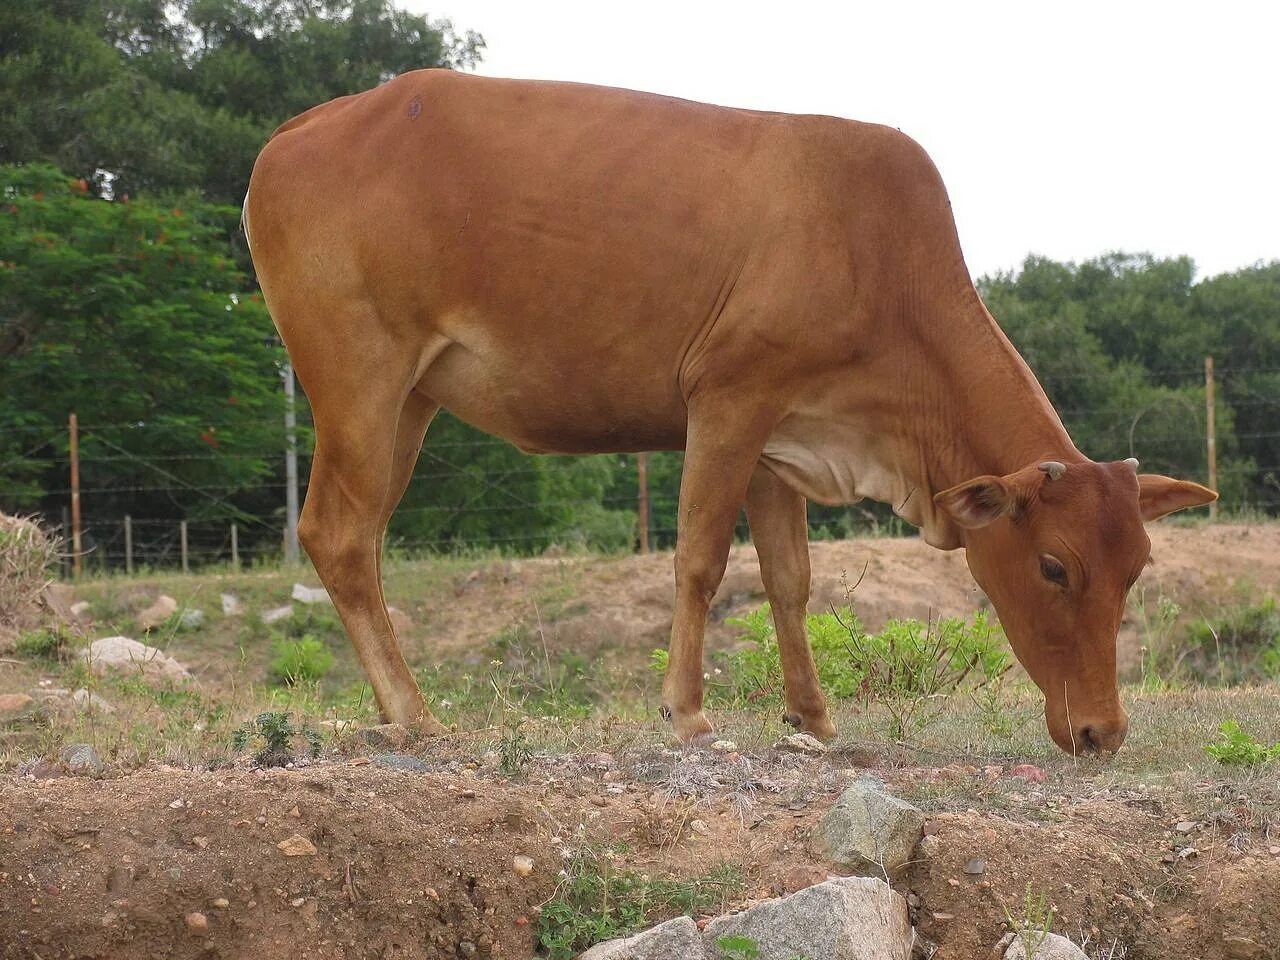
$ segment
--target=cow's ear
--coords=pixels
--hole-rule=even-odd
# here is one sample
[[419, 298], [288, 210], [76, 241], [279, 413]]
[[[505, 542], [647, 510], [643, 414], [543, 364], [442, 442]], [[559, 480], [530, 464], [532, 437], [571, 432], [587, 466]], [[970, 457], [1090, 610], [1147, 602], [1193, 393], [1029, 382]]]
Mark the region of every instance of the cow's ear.
[[1010, 484], [1005, 478], [990, 475], [979, 477], [934, 495], [934, 503], [948, 514], [959, 526], [969, 529], [985, 527], [1000, 517], [1014, 513], [1018, 501]]
[[1218, 495], [1215, 491], [1194, 482], [1177, 480], [1162, 475], [1142, 474], [1138, 476], [1140, 491], [1139, 499], [1142, 517], [1146, 521], [1154, 520], [1180, 510], [1207, 504], [1217, 499]]

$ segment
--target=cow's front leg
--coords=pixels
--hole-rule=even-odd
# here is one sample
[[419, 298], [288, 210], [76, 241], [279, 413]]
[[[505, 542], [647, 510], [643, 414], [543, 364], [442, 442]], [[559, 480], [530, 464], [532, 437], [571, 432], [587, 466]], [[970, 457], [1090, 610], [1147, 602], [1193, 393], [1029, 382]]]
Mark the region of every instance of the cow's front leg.
[[713, 730], [703, 711], [703, 651], [706, 620], [710, 603], [723, 577], [735, 525], [746, 495], [747, 486], [772, 422], [757, 411], [745, 411], [740, 397], [724, 398], [717, 403], [704, 399], [695, 410], [691, 408], [681, 484], [675, 566], [676, 596], [668, 665], [663, 688], [663, 714], [672, 721], [677, 737], [684, 743], [707, 737]]

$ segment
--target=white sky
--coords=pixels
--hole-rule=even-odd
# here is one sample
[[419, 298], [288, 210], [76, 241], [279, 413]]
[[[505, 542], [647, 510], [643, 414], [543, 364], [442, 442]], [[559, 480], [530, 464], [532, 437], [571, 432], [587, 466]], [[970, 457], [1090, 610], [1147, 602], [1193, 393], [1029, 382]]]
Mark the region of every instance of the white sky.
[[570, 80], [628, 87], [735, 106], [836, 115], [894, 125], [928, 149], [948, 186], [968, 263], [974, 275], [1017, 267], [1028, 252], [1076, 262], [1112, 250], [1193, 256], [1202, 277], [1280, 257], [1280, 5], [1273, 0], [1157, 3], [1120, 0], [969, 2], [792, 0], [788, 3], [649, 0], [642, 3], [552, 0], [398, 0], [400, 5], [483, 33], [488, 45], [480, 74]]

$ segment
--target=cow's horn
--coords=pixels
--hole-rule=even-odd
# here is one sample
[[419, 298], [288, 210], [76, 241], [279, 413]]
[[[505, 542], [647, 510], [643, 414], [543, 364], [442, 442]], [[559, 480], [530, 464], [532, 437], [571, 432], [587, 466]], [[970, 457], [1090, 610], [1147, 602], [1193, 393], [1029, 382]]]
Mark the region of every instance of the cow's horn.
[[1125, 459], [1123, 462], [1128, 465], [1137, 473], [1139, 466], [1139, 462], [1137, 458], [1131, 457]]
[[1038, 467], [1041, 471], [1047, 474], [1051, 480], [1059, 480], [1064, 476], [1067, 468], [1065, 464], [1057, 461], [1046, 461], [1039, 464]]

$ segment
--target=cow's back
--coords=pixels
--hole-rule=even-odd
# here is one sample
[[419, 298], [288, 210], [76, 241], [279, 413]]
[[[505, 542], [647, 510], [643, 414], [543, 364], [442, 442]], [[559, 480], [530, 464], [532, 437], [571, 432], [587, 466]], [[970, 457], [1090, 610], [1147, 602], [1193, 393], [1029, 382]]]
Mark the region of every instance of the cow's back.
[[[504, 80], [419, 70], [362, 94], [320, 106], [281, 126], [258, 160], [250, 190], [250, 238], [270, 302], [277, 276], [308, 290], [321, 286], [373, 298], [384, 335], [414, 345], [434, 336], [459, 345], [424, 376], [440, 402], [467, 417], [469, 395], [480, 389], [506, 397], [507, 415], [476, 411], [478, 425], [532, 447], [566, 450], [678, 446], [682, 441], [684, 402], [692, 383], [717, 368], [741, 367], [772, 342], [787, 346], [787, 362], [776, 376], [829, 361], [832, 326], [850, 323], [849, 303], [901, 278], [904, 255], [928, 260], [930, 245], [958, 254], [941, 184], [922, 150], [893, 130], [849, 121], [737, 110], [647, 94], [575, 84]], [[567, 436], [560, 425], [585, 407], [595, 412], [582, 437]], [[597, 423], [608, 420], [617, 442], [599, 436]], [[571, 407], [540, 397], [574, 396]], [[825, 330], [812, 337], [803, 325]]]

